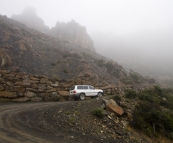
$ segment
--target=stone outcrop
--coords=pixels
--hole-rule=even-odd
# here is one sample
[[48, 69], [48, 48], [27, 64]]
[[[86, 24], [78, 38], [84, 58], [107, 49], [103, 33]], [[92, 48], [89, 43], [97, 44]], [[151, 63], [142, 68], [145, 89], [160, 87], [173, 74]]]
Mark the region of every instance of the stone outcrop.
[[11, 18], [19, 22], [24, 24], [29, 27], [39, 31], [43, 33], [48, 34], [57, 38], [61, 41], [66, 41], [66, 43], [72, 43], [82, 48], [83, 48], [93, 51], [91, 52], [95, 52], [95, 47], [94, 49], [93, 43], [89, 35], [87, 34], [86, 29], [86, 28], [80, 25], [73, 20], [67, 23], [63, 22], [57, 22], [55, 27], [51, 28], [51, 29], [47, 26], [45, 25], [43, 20], [39, 17], [37, 16], [36, 11], [33, 7], [27, 7], [23, 12], [21, 15], [12, 15], [12, 17]]
[[81, 48], [85, 48], [87, 49], [95, 52], [95, 50], [93, 46], [93, 42], [89, 36], [86, 31], [86, 28], [82, 26], [81, 26], [73, 20], [67, 23], [61, 22], [62, 23], [58, 22], [57, 21], [56, 26], [51, 29], [51, 34], [56, 37], [63, 41], [65, 40], [71, 43], [75, 43], [73, 44], [80, 46]]

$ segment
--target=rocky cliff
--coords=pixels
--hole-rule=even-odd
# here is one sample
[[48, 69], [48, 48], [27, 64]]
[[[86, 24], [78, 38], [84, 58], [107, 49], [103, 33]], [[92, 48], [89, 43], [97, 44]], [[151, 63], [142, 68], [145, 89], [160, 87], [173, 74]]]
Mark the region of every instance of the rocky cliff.
[[93, 43], [86, 31], [86, 28], [80, 25], [73, 20], [67, 23], [61, 22], [57, 22], [55, 27], [51, 28], [51, 29], [47, 26], [45, 25], [43, 20], [39, 17], [37, 16], [36, 11], [33, 7], [27, 7], [23, 12], [21, 15], [12, 15], [12, 17], [11, 18], [19, 22], [24, 24], [29, 27], [37, 30], [43, 33], [48, 34], [52, 36], [56, 37], [60, 40], [65, 40], [78, 46], [92, 51], [95, 52], [95, 50], [93, 46]]
[[80, 46], [81, 48], [85, 48], [94, 52], [95, 52], [95, 50], [93, 46], [93, 43], [86, 31], [86, 28], [82, 26], [81, 26], [73, 20], [67, 23], [61, 22], [62, 23], [58, 22], [57, 22], [56, 26], [51, 29], [51, 34], [56, 37], [57, 37], [61, 40], [68, 40], [70, 42], [75, 44], [76, 45]]
[[82, 84], [90, 84], [98, 86], [116, 85], [131, 84], [150, 83], [154, 82], [154, 80], [144, 77], [132, 71], [128, 71], [126, 70], [116, 62], [108, 59], [98, 54], [69, 42], [68, 40], [61, 40], [52, 36], [47, 35], [37, 31], [4, 16], [0, 16], [0, 63], [1, 69], [4, 68], [13, 71], [13, 69], [20, 69], [21, 72], [25, 72], [29, 74], [45, 75], [50, 78], [65, 80], [78, 80]]

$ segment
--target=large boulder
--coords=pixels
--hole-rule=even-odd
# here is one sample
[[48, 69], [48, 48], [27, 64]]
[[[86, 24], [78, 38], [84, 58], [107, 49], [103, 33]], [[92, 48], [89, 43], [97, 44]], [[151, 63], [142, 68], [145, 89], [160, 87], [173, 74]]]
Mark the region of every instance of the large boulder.
[[104, 105], [105, 103], [105, 108], [109, 111], [119, 115], [122, 115], [124, 112], [125, 111], [121, 108], [123, 107], [121, 107], [112, 99], [109, 100], [103, 99]]

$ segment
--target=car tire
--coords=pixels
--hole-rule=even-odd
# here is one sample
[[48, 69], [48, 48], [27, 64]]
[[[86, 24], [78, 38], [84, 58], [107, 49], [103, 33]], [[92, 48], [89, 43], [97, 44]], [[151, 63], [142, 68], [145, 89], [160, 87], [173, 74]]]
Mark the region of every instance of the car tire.
[[100, 91], [97, 95], [98, 98], [102, 97], [103, 95]]
[[81, 100], [84, 100], [85, 98], [85, 94], [83, 93], [82, 92], [79, 96], [80, 101]]

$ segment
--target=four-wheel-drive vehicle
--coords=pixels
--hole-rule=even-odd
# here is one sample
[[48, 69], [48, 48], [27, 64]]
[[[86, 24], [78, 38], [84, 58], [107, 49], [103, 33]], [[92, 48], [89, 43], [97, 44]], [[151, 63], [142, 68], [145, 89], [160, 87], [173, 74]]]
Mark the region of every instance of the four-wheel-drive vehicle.
[[89, 85], [75, 85], [71, 87], [70, 92], [70, 97], [73, 97], [75, 101], [76, 100], [79, 100], [77, 99], [84, 100], [85, 98], [86, 97], [101, 97], [103, 94], [103, 90], [99, 89], [95, 89], [93, 86]]

